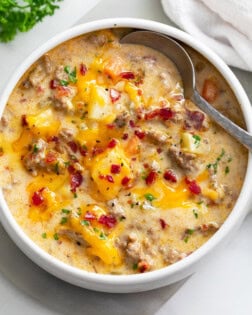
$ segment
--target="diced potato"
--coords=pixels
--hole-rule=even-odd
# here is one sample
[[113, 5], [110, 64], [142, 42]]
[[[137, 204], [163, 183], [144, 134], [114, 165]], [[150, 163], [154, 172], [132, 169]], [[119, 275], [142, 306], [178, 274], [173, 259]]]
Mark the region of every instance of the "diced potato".
[[135, 155], [139, 153], [139, 147], [140, 141], [138, 137], [136, 136], [134, 136], [130, 138], [126, 145], [125, 150], [126, 154], [130, 156]]
[[96, 120], [107, 123], [111, 123], [115, 120], [116, 116], [115, 112], [108, 93], [105, 89], [106, 88], [96, 85], [92, 85], [90, 91], [90, 95], [88, 105], [88, 118]]
[[214, 201], [218, 201], [217, 200], [219, 197], [219, 193], [216, 191], [212, 189], [208, 188], [204, 188], [202, 191], [202, 194], [206, 197]]
[[54, 115], [52, 109], [48, 109], [43, 111], [39, 114], [37, 115], [28, 115], [26, 118], [29, 127], [30, 127], [32, 132], [41, 136], [46, 136], [55, 135], [57, 132], [60, 126], [60, 121], [56, 120]]
[[[118, 194], [122, 187], [121, 182], [124, 177], [128, 177], [131, 178], [132, 176], [130, 168], [129, 161], [125, 155], [124, 151], [120, 147], [118, 143], [116, 147], [112, 149], [108, 149], [103, 153], [97, 156], [91, 168], [91, 175], [99, 190], [102, 195], [108, 200], [115, 198]], [[116, 174], [111, 174], [111, 165], [120, 165], [120, 172]]]
[[75, 232], [80, 233], [85, 241], [91, 246], [87, 251], [91, 255], [97, 256], [105, 263], [109, 265], [119, 265], [121, 262], [121, 258], [120, 254], [118, 250], [114, 244], [114, 237], [112, 233], [105, 237], [100, 237], [104, 235], [103, 230], [95, 229], [90, 225], [81, 225], [81, 220], [77, 217], [71, 216], [70, 223]]
[[190, 133], [186, 132], [183, 132], [181, 138], [181, 146], [184, 151], [195, 154], [207, 154], [210, 150], [210, 148], [208, 144], [201, 140], [203, 139], [198, 135], [194, 135]]
[[104, 72], [108, 75], [113, 79], [117, 78], [120, 74], [121, 73], [126, 69], [124, 60], [121, 57], [114, 55], [113, 58], [107, 59], [104, 63]]

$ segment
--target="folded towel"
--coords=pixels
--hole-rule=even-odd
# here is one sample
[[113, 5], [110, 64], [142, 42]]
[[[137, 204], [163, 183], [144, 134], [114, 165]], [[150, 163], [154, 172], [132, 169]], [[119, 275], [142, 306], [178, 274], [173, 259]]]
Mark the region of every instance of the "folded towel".
[[183, 29], [210, 47], [228, 64], [245, 70], [252, 71], [252, 0], [161, 0], [165, 12], [171, 20]]

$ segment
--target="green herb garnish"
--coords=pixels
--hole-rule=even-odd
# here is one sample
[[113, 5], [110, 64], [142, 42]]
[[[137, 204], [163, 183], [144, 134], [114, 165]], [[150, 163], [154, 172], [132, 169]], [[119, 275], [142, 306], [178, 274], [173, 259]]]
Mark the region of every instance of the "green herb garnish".
[[42, 235], [42, 238], [46, 239], [47, 238], [47, 234], [45, 232], [43, 233], [42, 233], [41, 237]]
[[134, 263], [132, 267], [133, 270], [137, 270], [138, 268], [138, 264], [136, 263]]
[[108, 239], [107, 238], [106, 236], [102, 231], [99, 236], [99, 239], [104, 240]]
[[197, 219], [198, 217], [198, 213], [196, 209], [193, 209], [193, 213], [195, 218]]
[[213, 168], [214, 172], [215, 175], [217, 173], [218, 165], [221, 160], [225, 154], [225, 150], [222, 148], [221, 154], [217, 157], [215, 162], [211, 164], [211, 163], [207, 165], [207, 167], [208, 169]]
[[64, 208], [60, 210], [62, 211], [61, 212], [65, 214], [70, 214], [71, 210], [69, 210]]
[[152, 201], [156, 199], [156, 197], [154, 197], [151, 193], [147, 193], [145, 194], [144, 195], [145, 199], [151, 202]]
[[66, 224], [68, 220], [68, 218], [66, 217], [62, 217], [60, 223], [62, 225]]
[[39, 150], [39, 148], [37, 144], [34, 144], [33, 149], [33, 153], [37, 153]]
[[194, 140], [194, 145], [195, 143], [196, 147], [199, 147], [201, 139], [202, 138], [198, 135], [194, 135], [192, 136]]
[[85, 226], [89, 226], [90, 224], [91, 223], [87, 220], [82, 220], [80, 221], [81, 225]]
[[57, 233], [56, 232], [53, 236], [54, 240], [59, 240], [59, 237]]
[[76, 74], [77, 70], [76, 72], [76, 66], [71, 72], [70, 66], [65, 66], [64, 69], [65, 73], [69, 74], [68, 75], [69, 82], [67, 83], [71, 82], [72, 83], [76, 83], [77, 81]]
[[53, 15], [55, 10], [60, 7], [55, 3], [57, 3], [63, 0], [0, 0], [0, 42], [6, 42], [10, 41], [14, 39], [18, 32], [26, 32], [33, 28], [35, 24], [42, 21], [45, 17], [49, 15]]
[[231, 171], [230, 170], [229, 166], [226, 166], [225, 169], [225, 174], [227, 174]]

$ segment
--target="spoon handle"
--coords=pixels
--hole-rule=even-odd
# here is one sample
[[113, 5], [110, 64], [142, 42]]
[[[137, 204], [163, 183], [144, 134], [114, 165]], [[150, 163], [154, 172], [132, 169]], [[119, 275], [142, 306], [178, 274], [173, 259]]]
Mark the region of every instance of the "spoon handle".
[[199, 108], [204, 112], [218, 124], [222, 127], [232, 136], [236, 139], [251, 151], [252, 151], [252, 135], [248, 133], [248, 132], [241, 128], [222, 114], [213, 107], [202, 97], [200, 95], [195, 89], [193, 94], [192, 99]]

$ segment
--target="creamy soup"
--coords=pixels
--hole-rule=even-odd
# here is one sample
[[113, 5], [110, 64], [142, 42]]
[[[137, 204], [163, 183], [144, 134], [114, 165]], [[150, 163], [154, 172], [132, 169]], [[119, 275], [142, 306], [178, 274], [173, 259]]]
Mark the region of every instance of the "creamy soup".
[[[185, 258], [207, 241], [221, 226], [231, 211], [242, 187], [247, 161], [247, 151], [230, 136], [214, 123], [189, 100], [184, 99], [181, 78], [173, 63], [157, 51], [139, 45], [119, 44], [119, 38], [128, 30], [106, 30], [71, 39], [48, 52], [32, 65], [20, 80], [11, 95], [1, 120], [1, 140], [0, 155], [1, 183], [10, 211], [27, 235], [45, 251], [69, 265], [95, 273], [127, 274], [140, 273], [162, 268]], [[215, 69], [200, 56], [189, 49], [196, 69], [198, 89], [207, 100], [238, 123], [244, 125], [239, 105], [227, 84]]]

